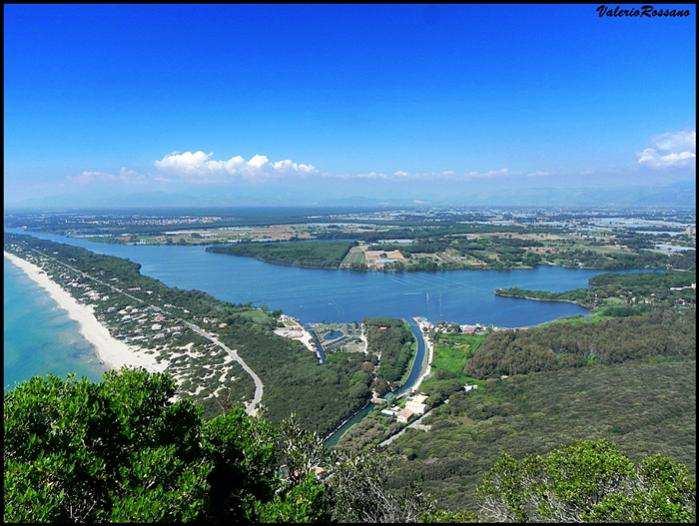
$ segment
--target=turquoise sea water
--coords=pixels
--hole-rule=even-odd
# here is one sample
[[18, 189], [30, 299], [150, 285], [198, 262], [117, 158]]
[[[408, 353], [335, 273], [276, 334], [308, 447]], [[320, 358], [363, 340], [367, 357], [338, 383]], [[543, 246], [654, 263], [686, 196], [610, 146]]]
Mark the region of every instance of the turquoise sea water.
[[[303, 269], [269, 264], [249, 258], [209, 253], [200, 246], [130, 246], [106, 244], [41, 233], [30, 233], [38, 237], [80, 246], [96, 252], [130, 259], [141, 264], [141, 273], [162, 280], [166, 285], [205, 291], [218, 298], [236, 303], [248, 302], [281, 310], [300, 319], [303, 323], [359, 321], [368, 316], [425, 317], [433, 321], [447, 320], [462, 323], [481, 323], [509, 327], [533, 325], [561, 317], [587, 313], [584, 309], [570, 303], [542, 302], [496, 297], [493, 290], [500, 287], [514, 287], [560, 291], [586, 286], [588, 279], [599, 272], [543, 266], [531, 270], [497, 271], [469, 271], [390, 273]], [[87, 342], [77, 332], [77, 324], [56, 308], [52, 301], [18, 269], [5, 262], [5, 386], [29, 376], [51, 371], [60, 374], [73, 370], [92, 377], [99, 375], [99, 365]]]
[[4, 390], [13, 387], [16, 383], [32, 376], [52, 373], [63, 376], [70, 372], [93, 379], [98, 379], [104, 369], [95, 354], [91, 345], [80, 335], [77, 322], [69, 318], [66, 312], [60, 309], [45, 291], [28, 278], [24, 272], [3, 258], [4, 347], [3, 354], [4, 376]]

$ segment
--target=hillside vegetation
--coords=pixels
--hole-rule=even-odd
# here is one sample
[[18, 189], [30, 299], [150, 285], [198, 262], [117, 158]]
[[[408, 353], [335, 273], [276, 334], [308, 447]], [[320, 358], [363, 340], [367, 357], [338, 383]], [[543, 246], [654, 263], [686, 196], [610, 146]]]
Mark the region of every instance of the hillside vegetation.
[[478, 378], [482, 378], [582, 366], [594, 363], [608, 364], [654, 356], [663, 356], [677, 359], [694, 357], [696, 349], [696, 314], [693, 308], [682, 312], [670, 311], [655, 311], [648, 315], [606, 319], [593, 324], [572, 324], [558, 323], [530, 329], [493, 332], [475, 352], [468, 365], [468, 372]]
[[696, 389], [695, 360], [664, 363], [629, 363], [517, 375], [503, 380], [489, 380], [486, 386], [471, 392], [451, 395], [449, 404], [436, 408], [427, 422], [432, 425], [431, 431], [409, 430], [389, 448], [394, 453], [405, 457], [406, 462], [394, 479], [395, 485], [402, 486], [411, 481], [420, 481], [441, 504], [455, 510], [477, 506], [476, 488], [483, 475], [491, 469], [502, 452], [508, 452], [516, 457], [545, 452], [555, 447], [582, 439], [606, 438], [619, 445], [624, 452], [635, 458], [645, 454], [664, 453], [694, 470], [696, 449]]
[[[522, 457], [519, 450], [499, 456], [480, 482], [475, 507], [451, 511], [437, 505], [425, 490], [435, 485], [432, 480], [396, 488], [390, 483], [405, 465], [400, 457], [374, 452], [356, 455], [337, 454], [324, 448], [320, 438], [290, 418], [278, 424], [247, 415], [239, 405], [212, 419], [202, 420], [202, 409], [189, 400], [174, 401], [175, 384], [171, 376], [130, 369], [106, 373], [101, 383], [53, 376], [35, 377], [8, 391], [3, 402], [4, 422], [4, 522], [106, 523], [111, 522], [364, 522], [459, 522], [485, 520], [535, 520], [692, 522], [695, 517], [695, 480], [687, 468], [663, 454], [631, 460], [612, 443], [602, 440], [576, 442], [535, 457]], [[451, 460], [467, 467], [471, 459], [459, 455], [463, 448], [451, 451]]]

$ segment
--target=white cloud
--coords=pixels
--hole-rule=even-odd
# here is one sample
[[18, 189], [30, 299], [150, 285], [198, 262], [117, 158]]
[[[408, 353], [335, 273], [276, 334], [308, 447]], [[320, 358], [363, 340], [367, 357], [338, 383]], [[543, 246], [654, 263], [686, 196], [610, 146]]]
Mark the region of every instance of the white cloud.
[[251, 168], [255, 170], [261, 169], [268, 164], [269, 160], [266, 156], [262, 155], [256, 154], [246, 164]]
[[173, 152], [154, 162], [156, 168], [162, 171], [189, 179], [217, 180], [222, 176], [240, 176], [248, 178], [261, 178], [292, 174], [308, 174], [316, 172], [316, 168], [312, 164], [297, 163], [289, 159], [272, 162], [266, 155], [256, 154], [246, 161], [242, 156], [238, 155], [226, 160], [219, 160], [213, 159], [213, 154], [198, 150], [199, 151]]
[[683, 167], [694, 165], [696, 157], [696, 132], [693, 130], [666, 133], [653, 137], [651, 141], [652, 145], [637, 154], [637, 161], [639, 165], [654, 169], [659, 169]]
[[155, 162], [155, 166], [162, 170], [177, 172], [181, 172], [189, 174], [198, 172], [206, 169], [216, 161], [208, 162], [212, 156], [212, 153], [207, 154], [200, 150], [195, 152], [174, 152]]
[[695, 130], [691, 131], [688, 130], [671, 133], [662, 134], [654, 138], [655, 145], [661, 150], [668, 151], [685, 150], [695, 152], [696, 134]]
[[288, 159], [280, 161], [278, 161], [272, 164], [273, 169], [277, 171], [284, 172], [290, 172], [311, 173], [316, 171], [315, 167], [309, 164], [296, 163]]
[[400, 170], [399, 170], [395, 172], [394, 173], [393, 175], [397, 177], [407, 177], [409, 174], [407, 172]]

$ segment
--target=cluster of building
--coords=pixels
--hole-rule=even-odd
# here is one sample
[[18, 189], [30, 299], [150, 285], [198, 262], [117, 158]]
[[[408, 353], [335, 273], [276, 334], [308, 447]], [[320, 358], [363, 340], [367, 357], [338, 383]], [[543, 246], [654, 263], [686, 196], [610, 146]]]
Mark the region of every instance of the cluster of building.
[[488, 326], [477, 324], [459, 324], [453, 323], [441, 322], [434, 326], [434, 331], [439, 333], [456, 334], [460, 333], [465, 334], [480, 334], [486, 332], [489, 328]]
[[408, 398], [403, 408], [402, 408], [397, 405], [382, 410], [381, 414], [395, 418], [397, 422], [403, 423], [407, 423], [415, 416], [420, 416], [424, 414], [427, 409], [425, 402], [428, 398], [427, 395], [421, 394], [416, 394], [409, 397]]
[[397, 263], [406, 263], [407, 261], [406, 257], [398, 250], [383, 251], [381, 250], [365, 250], [365, 260], [367, 268], [378, 270]]

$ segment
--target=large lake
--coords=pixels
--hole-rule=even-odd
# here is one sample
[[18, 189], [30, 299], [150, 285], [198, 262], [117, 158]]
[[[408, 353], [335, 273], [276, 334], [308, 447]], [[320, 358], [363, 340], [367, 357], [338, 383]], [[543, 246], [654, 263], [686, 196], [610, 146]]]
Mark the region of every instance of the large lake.
[[502, 287], [514, 287], [560, 291], [586, 286], [589, 278], [600, 272], [589, 270], [576, 270], [545, 266], [530, 270], [494, 271], [459, 271], [392, 273], [305, 269], [268, 264], [251, 258], [209, 253], [200, 246], [145, 246], [105, 244], [80, 239], [42, 233], [30, 233], [34, 236], [83, 247], [96, 252], [126, 258], [141, 264], [143, 274], [156, 278], [171, 286], [205, 291], [218, 298], [237, 303], [249, 302], [281, 310], [300, 319], [303, 323], [325, 321], [357, 321], [369, 316], [413, 317], [422, 316], [434, 321], [445, 320], [463, 323], [478, 323], [509, 327], [532, 325], [561, 317], [586, 313], [584, 309], [569, 303], [543, 302], [497, 297], [493, 290]]

